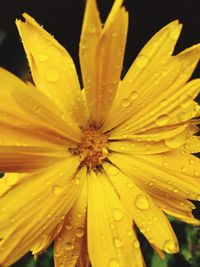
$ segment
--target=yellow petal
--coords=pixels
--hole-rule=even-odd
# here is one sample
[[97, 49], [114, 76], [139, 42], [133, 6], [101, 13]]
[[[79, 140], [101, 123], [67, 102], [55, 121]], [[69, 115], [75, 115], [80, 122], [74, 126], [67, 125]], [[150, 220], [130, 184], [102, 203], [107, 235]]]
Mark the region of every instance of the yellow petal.
[[90, 82], [91, 76], [95, 69], [95, 64], [94, 59], [96, 51], [96, 47], [100, 37], [102, 29], [96, 2], [96, 0], [87, 0], [86, 5], [83, 23], [80, 42], [79, 53], [81, 69], [84, 86], [87, 89]]
[[[33, 79], [37, 88], [43, 91], [47, 95], [64, 110], [71, 112], [71, 115], [75, 121], [79, 123], [79, 126], [85, 126], [87, 118], [87, 109], [82, 97], [79, 83], [73, 60], [64, 48], [49, 34], [32, 18], [27, 14], [23, 14], [25, 22], [18, 20], [16, 22], [27, 56], [32, 73]], [[83, 110], [80, 114], [79, 110]]]
[[196, 225], [200, 225], [200, 220], [196, 219], [192, 214], [192, 209], [195, 209], [195, 206], [190, 201], [186, 201], [184, 200], [180, 202], [174, 199], [170, 200], [163, 197], [157, 196], [153, 196], [152, 198], [161, 209], [166, 213], [176, 218], [181, 221], [185, 222], [189, 224]]
[[54, 257], [55, 267], [64, 266], [71, 267], [75, 266], [81, 250], [83, 235], [84, 237], [85, 225], [86, 213], [87, 189], [86, 174], [87, 170], [85, 168], [80, 171], [79, 175], [84, 182], [83, 188], [80, 193], [76, 201], [67, 215], [65, 219], [65, 222], [61, 231], [56, 239], [54, 243]]
[[[131, 155], [113, 153], [108, 156], [109, 160], [120, 169], [123, 173], [127, 175], [138, 185], [146, 191], [152, 193], [163, 196], [167, 198], [180, 199], [186, 198], [195, 200], [199, 199], [200, 190], [200, 186], [196, 178], [195, 179], [195, 175], [199, 174], [199, 164], [197, 168], [198, 160], [193, 159], [194, 163], [194, 166], [187, 169], [186, 165], [188, 166], [190, 163], [183, 157], [179, 157], [177, 151], [170, 151], [165, 153], [150, 155]], [[189, 175], [192, 171], [192, 176]]]
[[39, 169], [45, 168], [57, 163], [58, 161], [62, 161], [69, 157], [69, 152], [67, 152], [63, 149], [57, 149], [44, 147], [18, 146], [0, 146], [0, 172], [31, 172], [35, 171]]
[[88, 267], [90, 266], [90, 262], [88, 253], [87, 238], [87, 232], [83, 237], [81, 250], [77, 263], [77, 267]]
[[79, 159], [73, 157], [48, 169], [46, 172], [42, 172], [30, 175], [25, 175], [23, 179], [10, 191], [0, 198], [0, 209], [1, 213], [0, 222], [0, 234], [1, 238], [0, 245], [0, 265], [9, 266], [31, 249], [44, 235], [50, 233], [67, 214], [80, 192], [82, 181], [78, 184], [73, 178], [79, 164]]
[[[136, 59], [133, 63], [120, 86], [118, 90], [116, 98], [114, 104], [107, 120], [104, 126], [105, 131], [112, 128], [119, 123], [125, 120], [130, 114], [130, 109], [129, 105], [132, 101], [135, 108], [141, 108], [141, 103], [143, 103], [143, 99], [140, 99], [140, 93], [143, 92], [143, 84], [147, 81], [151, 80], [152, 76], [156, 73], [155, 68], [156, 66], [158, 71], [159, 70], [163, 69], [163, 66], [172, 53], [175, 45], [180, 33], [181, 29], [181, 25], [178, 24], [178, 21], [174, 21], [166, 26], [153, 36], [151, 40], [149, 41], [141, 51]], [[171, 38], [172, 35], [175, 38]], [[118, 115], [115, 117], [116, 113]]]
[[188, 130], [186, 125], [182, 125], [178, 127], [172, 126], [174, 127], [162, 127], [154, 129], [154, 131], [149, 131], [142, 134], [135, 135], [133, 134], [118, 135], [118, 134], [109, 136], [109, 140], [112, 141], [108, 143], [108, 148], [113, 151], [124, 153], [139, 154], [153, 154], [165, 152], [171, 150], [173, 144], [173, 148], [178, 147], [185, 143], [187, 135]]
[[[110, 124], [109, 128], [117, 125], [115, 124], [117, 123], [121, 125], [112, 132], [119, 132], [123, 133], [125, 132], [138, 133], [142, 131], [160, 126], [173, 124], [182, 122], [194, 117], [197, 113], [193, 100], [199, 92], [200, 88], [200, 81], [199, 79], [192, 81], [185, 85], [185, 84], [190, 77], [200, 58], [200, 45], [196, 45], [169, 59], [162, 68], [158, 67], [159, 68], [154, 70], [155, 74], [150, 76], [148, 80], [143, 80], [143, 76], [141, 76], [140, 84], [132, 86], [132, 95], [123, 96], [119, 105], [115, 107], [117, 111], [112, 115], [114, 121]], [[127, 91], [127, 86], [119, 89], [121, 93]], [[140, 88], [140, 92], [136, 93], [137, 89], [135, 87]], [[121, 114], [125, 114], [123, 119], [120, 118]], [[183, 118], [182, 112], [186, 116]], [[134, 98], [136, 94], [138, 98]], [[126, 120], [124, 124], [122, 122]], [[127, 127], [129, 127], [127, 132]]]
[[200, 137], [198, 136], [193, 136], [191, 137], [187, 140], [185, 145], [188, 150], [189, 153], [196, 153], [200, 152]]
[[[100, 21], [97, 11], [95, 1], [88, 1], [83, 28], [80, 46], [80, 57], [83, 74], [84, 85], [86, 92], [86, 96], [88, 103], [90, 115], [90, 122], [98, 126], [102, 125], [106, 118], [114, 99], [120, 78], [126, 40], [128, 24], [128, 15], [124, 8], [120, 8], [122, 1], [115, 2], [114, 6], [106, 22], [103, 30], [101, 30]], [[91, 34], [91, 28], [95, 32]], [[86, 43], [88, 43], [88, 47], [84, 47]]]
[[132, 221], [125, 209], [123, 207], [118, 196], [105, 175], [96, 173], [92, 171], [88, 176], [88, 249], [91, 262], [93, 267], [112, 266], [138, 266], [142, 267], [143, 266], [140, 248], [139, 247], [139, 243], [132, 228]]
[[32, 250], [32, 254], [36, 257], [40, 254], [44, 252], [49, 247], [52, 242], [57, 236], [62, 228], [63, 224], [63, 221], [61, 221], [50, 233], [43, 236], [34, 246], [31, 250]]
[[[5, 145], [25, 145], [29, 144], [34, 145], [44, 145], [63, 141], [64, 144], [71, 142], [79, 142], [80, 138], [80, 131], [67, 114], [58, 107], [46, 96], [32, 85], [24, 83], [15, 76], [4, 69], [0, 68], [0, 82], [1, 86], [0, 95], [2, 102], [0, 109], [0, 119], [1, 133], [0, 131], [1, 142]], [[12, 121], [12, 124], [9, 122]]]
[[129, 178], [112, 165], [105, 163], [103, 166], [109, 178], [117, 191], [124, 206], [132, 217], [134, 221], [146, 238], [157, 247], [167, 252], [172, 253], [177, 252], [178, 248], [177, 240], [173, 231], [167, 219], [151, 198], [146, 192], [142, 190]]
[[192, 213], [189, 215], [185, 215], [185, 214], [183, 215], [172, 211], [165, 208], [163, 208], [163, 211], [168, 214], [179, 220], [184, 222], [188, 224], [194, 225], [195, 226], [199, 226], [200, 224], [200, 220], [197, 219], [193, 217]]

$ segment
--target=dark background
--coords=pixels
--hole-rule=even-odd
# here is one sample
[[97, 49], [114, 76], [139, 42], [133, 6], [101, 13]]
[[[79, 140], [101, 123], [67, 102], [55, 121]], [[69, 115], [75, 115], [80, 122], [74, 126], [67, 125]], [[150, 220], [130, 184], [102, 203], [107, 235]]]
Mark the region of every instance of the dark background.
[[[22, 12], [27, 12], [43, 25], [45, 29], [52, 33], [55, 37], [70, 53], [78, 66], [78, 46], [85, 3], [85, 0], [45, 0], [41, 1], [33, 0], [5, 0], [0, 2], [0, 65], [19, 75], [26, 65], [25, 57], [15, 24], [15, 19], [21, 17]], [[129, 31], [126, 54], [124, 65], [125, 70], [129, 67], [132, 61], [142, 47], [153, 34], [166, 24], [175, 19], [179, 19], [184, 25], [182, 34], [176, 49], [177, 52], [189, 46], [200, 42], [200, 18], [199, 14], [200, 8], [200, 0], [125, 0], [124, 3], [129, 12], [130, 22]], [[98, 2], [103, 21], [112, 5], [113, 0], [99, 0]]]

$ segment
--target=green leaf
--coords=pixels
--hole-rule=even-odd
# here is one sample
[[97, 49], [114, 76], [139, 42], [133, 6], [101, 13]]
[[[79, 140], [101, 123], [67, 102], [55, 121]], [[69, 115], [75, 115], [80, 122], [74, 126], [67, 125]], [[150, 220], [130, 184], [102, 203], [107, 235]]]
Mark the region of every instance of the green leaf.
[[168, 262], [167, 258], [164, 260], [160, 259], [160, 257], [156, 254], [154, 253], [151, 260], [151, 265], [149, 266], [154, 267], [168, 267]]

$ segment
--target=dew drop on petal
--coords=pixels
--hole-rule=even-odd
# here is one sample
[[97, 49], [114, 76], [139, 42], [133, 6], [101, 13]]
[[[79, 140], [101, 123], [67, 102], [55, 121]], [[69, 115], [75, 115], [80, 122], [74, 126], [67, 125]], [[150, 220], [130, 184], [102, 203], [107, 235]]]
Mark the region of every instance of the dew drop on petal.
[[163, 107], [167, 107], [168, 103], [169, 102], [165, 99], [163, 99], [160, 103], [161, 106]]
[[200, 172], [196, 170], [194, 172], [194, 176], [199, 177], [200, 176]]
[[145, 195], [138, 195], [135, 199], [135, 204], [137, 208], [144, 210], [148, 209], [150, 205], [149, 201]]
[[120, 171], [119, 170], [118, 168], [113, 168], [111, 165], [109, 168], [108, 166], [107, 172], [109, 176], [114, 176], [118, 175]]
[[140, 246], [140, 244], [138, 240], [134, 240], [136, 241], [133, 241], [133, 244], [134, 248], [139, 248]]
[[181, 170], [181, 172], [185, 173], [186, 172], [186, 168], [184, 167], [182, 167]]
[[184, 100], [181, 102], [180, 106], [183, 108], [187, 108], [191, 103], [193, 99], [191, 96], [184, 96]]
[[188, 113], [186, 112], [180, 112], [177, 116], [177, 118], [180, 122], [185, 121], [188, 119]]
[[132, 182], [128, 182], [127, 185], [127, 187], [131, 189], [132, 187], [133, 189], [133, 183]]
[[189, 162], [192, 166], [194, 164], [194, 160], [192, 159], [190, 159]]
[[169, 121], [169, 116], [166, 114], [162, 114], [164, 115], [159, 116], [156, 121], [156, 123], [158, 126], [162, 126], [167, 124]]
[[84, 234], [84, 229], [81, 227], [80, 227], [76, 229], [75, 234], [77, 237], [82, 237]]
[[120, 265], [118, 261], [119, 260], [112, 258], [114, 259], [110, 259], [108, 265], [108, 267], [120, 267]]
[[149, 60], [147, 56], [145, 55], [140, 55], [136, 58], [135, 63], [138, 68], [144, 68], [147, 64]]
[[185, 136], [182, 134], [175, 136], [171, 138], [165, 140], [165, 144], [170, 148], [177, 148], [181, 146], [185, 141]]
[[130, 229], [129, 231], [128, 229], [127, 234], [129, 237], [133, 236], [133, 233]]
[[61, 189], [60, 186], [56, 185], [55, 185], [52, 187], [52, 191], [54, 195], [57, 195], [61, 193]]
[[123, 217], [123, 215], [122, 211], [118, 209], [114, 209], [113, 212], [113, 216], [116, 221], [120, 221]]
[[115, 32], [113, 32], [112, 35], [112, 37], [116, 38], [117, 37], [117, 33]]
[[71, 224], [66, 224], [65, 227], [66, 230], [71, 230], [73, 228]]
[[200, 195], [197, 195], [196, 200], [199, 201], [200, 201]]
[[166, 241], [165, 241], [163, 246], [163, 250], [168, 253], [174, 253], [176, 250], [176, 246], [177, 248], [176, 243], [172, 240], [168, 240]]
[[40, 54], [39, 56], [39, 60], [42, 62], [46, 62], [48, 59], [48, 55], [44, 54]]
[[136, 91], [132, 91], [132, 93], [130, 95], [131, 100], [134, 100], [138, 98], [138, 92]]
[[124, 98], [122, 101], [122, 105], [123, 107], [127, 107], [130, 106], [131, 103], [129, 99], [128, 98]]
[[65, 245], [65, 249], [68, 251], [73, 249], [74, 247], [70, 242], [66, 242]]
[[53, 69], [50, 69], [46, 70], [45, 75], [46, 79], [51, 82], [54, 82], [58, 80], [59, 76], [59, 71], [55, 69], [51, 68]]
[[120, 239], [118, 238], [114, 238], [113, 241], [115, 247], [117, 248], [121, 248], [122, 247], [122, 243]]
[[174, 193], [178, 193], [178, 189], [176, 188], [174, 188], [173, 191]]

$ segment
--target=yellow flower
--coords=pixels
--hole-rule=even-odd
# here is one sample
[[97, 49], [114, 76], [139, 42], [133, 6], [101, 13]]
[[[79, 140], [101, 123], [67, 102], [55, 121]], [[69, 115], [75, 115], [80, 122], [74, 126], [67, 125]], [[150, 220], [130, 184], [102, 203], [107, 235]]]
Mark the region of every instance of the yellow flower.
[[54, 258], [56, 267], [88, 266], [90, 260], [93, 267], [142, 267], [144, 263], [135, 231], [137, 226], [156, 252], [163, 258], [163, 252], [174, 253], [178, 251], [178, 241], [164, 213], [169, 214], [187, 223], [200, 226], [199, 221], [192, 216], [194, 205], [189, 200], [200, 200], [200, 160], [191, 154], [200, 151], [200, 139], [196, 136], [199, 111], [199, 106], [194, 100], [200, 89], [200, 79], [189, 80], [200, 58], [200, 45], [196, 45], [175, 56], [171, 55], [181, 30], [181, 25], [175, 20], [156, 34], [142, 50], [123, 79], [120, 79], [128, 26], [128, 15], [122, 4], [123, 0], [116, 0], [103, 28], [99, 17], [95, 0], [87, 0], [80, 44], [80, 60], [84, 89], [81, 90], [73, 61], [63, 47], [28, 15], [24, 14], [25, 22], [17, 20], [17, 24], [27, 56], [35, 85], [23, 82], [5, 70], [0, 68], [0, 127], [0, 172], [7, 172], [0, 182], [0, 266], [9, 266], [30, 250], [36, 255], [40, 254], [54, 241]]

